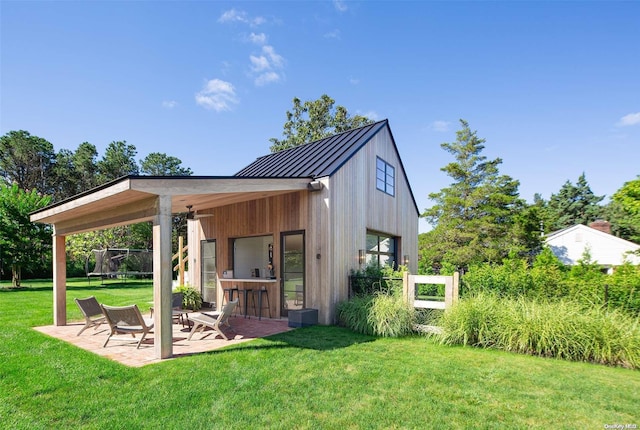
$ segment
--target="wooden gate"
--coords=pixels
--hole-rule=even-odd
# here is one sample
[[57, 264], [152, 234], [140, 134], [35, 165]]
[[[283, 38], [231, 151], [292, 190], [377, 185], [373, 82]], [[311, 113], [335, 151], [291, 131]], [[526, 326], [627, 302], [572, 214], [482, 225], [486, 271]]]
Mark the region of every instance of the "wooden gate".
[[[403, 280], [403, 297], [416, 308], [437, 309], [443, 309], [451, 307], [458, 300], [459, 288], [459, 273], [455, 272], [452, 276], [416, 275], [412, 275], [404, 271]], [[416, 284], [445, 284], [445, 291], [444, 302], [432, 300], [416, 300]]]

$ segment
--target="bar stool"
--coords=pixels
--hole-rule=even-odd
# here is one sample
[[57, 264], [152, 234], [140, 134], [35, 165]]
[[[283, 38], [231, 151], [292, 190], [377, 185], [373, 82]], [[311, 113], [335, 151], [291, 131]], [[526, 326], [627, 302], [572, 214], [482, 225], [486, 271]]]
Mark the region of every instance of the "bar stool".
[[[265, 286], [261, 286], [259, 290], [255, 291], [258, 295], [258, 304], [259, 320], [261, 320], [263, 305], [263, 295], [265, 296], [266, 302], [267, 307], [269, 315], [269, 318], [272, 318], [271, 313], [269, 299], [268, 295], [268, 291]], [[254, 305], [255, 307], [255, 303], [254, 301]]]
[[243, 299], [244, 313], [244, 317], [247, 318], [248, 316], [248, 301], [249, 297], [252, 299], [254, 314], [256, 314], [256, 310], [254, 294], [254, 290], [249, 288], [250, 289], [242, 289], [238, 290], [238, 294], [240, 297], [240, 293], [242, 293]]
[[[223, 297], [222, 302], [223, 306], [224, 304], [234, 300], [234, 294], [238, 296], [239, 298], [239, 289], [236, 285], [235, 287], [223, 288]], [[234, 312], [235, 314], [235, 309]]]

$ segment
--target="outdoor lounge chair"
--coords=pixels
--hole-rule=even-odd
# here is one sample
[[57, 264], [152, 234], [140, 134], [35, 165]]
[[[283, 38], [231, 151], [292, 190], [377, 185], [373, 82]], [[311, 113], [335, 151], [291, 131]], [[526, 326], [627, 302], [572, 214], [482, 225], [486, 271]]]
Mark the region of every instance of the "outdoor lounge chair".
[[102, 309], [107, 321], [111, 328], [111, 331], [103, 346], [105, 348], [111, 337], [117, 334], [131, 334], [135, 339], [135, 334], [142, 334], [136, 348], [138, 348], [148, 333], [152, 330], [154, 325], [152, 320], [143, 318], [136, 304], [128, 306], [117, 307], [101, 305]]
[[[187, 324], [190, 328], [190, 322], [188, 318], [188, 310], [183, 309], [183, 300], [184, 294], [181, 292], [173, 292], [172, 295], [172, 317], [175, 323], [181, 323], [183, 327]], [[151, 305], [150, 310], [151, 317], [153, 317], [154, 309]]]
[[[224, 305], [221, 311], [205, 312], [189, 317], [190, 321], [194, 324], [192, 329], [189, 334], [187, 340], [190, 340], [193, 335], [199, 328], [201, 332], [207, 327], [214, 329], [214, 339], [219, 333], [225, 340], [229, 340], [227, 336], [221, 330], [220, 325], [224, 324], [230, 327], [228, 320], [238, 303], [238, 299], [229, 302]], [[201, 339], [208, 335], [203, 335]]]
[[75, 301], [82, 313], [85, 319], [85, 324], [77, 334], [78, 336], [86, 329], [93, 326], [95, 331], [101, 324], [106, 322], [106, 320], [102, 310], [97, 300], [94, 296], [91, 296], [83, 299], [76, 298]]

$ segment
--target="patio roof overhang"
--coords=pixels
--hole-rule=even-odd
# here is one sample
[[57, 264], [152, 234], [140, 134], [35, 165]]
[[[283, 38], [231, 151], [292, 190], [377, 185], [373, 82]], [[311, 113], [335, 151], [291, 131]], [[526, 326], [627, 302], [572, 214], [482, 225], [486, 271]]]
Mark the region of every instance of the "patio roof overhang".
[[127, 176], [30, 214], [31, 221], [53, 225], [53, 298], [54, 324], [58, 326], [66, 325], [66, 263], [65, 236], [90, 231], [145, 221], [153, 221], [153, 260], [154, 308], [158, 310], [154, 315], [154, 347], [156, 358], [170, 358], [173, 354], [172, 343], [171, 292], [172, 287], [171, 240], [171, 219], [173, 214], [185, 212], [189, 204], [195, 212], [230, 204], [309, 189], [311, 178], [217, 177], [153, 177]]
[[31, 221], [54, 225], [56, 234], [66, 235], [151, 220], [158, 213], [157, 196], [169, 196], [171, 200], [171, 214], [187, 212], [187, 205], [191, 205], [194, 212], [240, 202], [308, 189], [311, 178], [263, 178], [241, 177], [155, 177], [127, 176], [69, 199], [44, 208], [31, 214]]

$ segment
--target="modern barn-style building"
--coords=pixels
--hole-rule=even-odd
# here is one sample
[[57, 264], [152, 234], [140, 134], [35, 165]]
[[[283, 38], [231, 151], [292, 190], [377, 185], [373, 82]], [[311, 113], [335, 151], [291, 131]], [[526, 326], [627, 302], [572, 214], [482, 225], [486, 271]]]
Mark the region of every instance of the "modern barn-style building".
[[159, 358], [171, 357], [171, 294], [172, 284], [171, 215], [189, 210], [188, 233], [188, 259], [190, 283], [202, 292], [204, 301], [221, 306], [225, 289], [264, 291], [262, 316], [287, 317], [292, 309], [312, 308], [318, 310], [319, 324], [334, 323], [336, 304], [348, 298], [348, 274], [371, 260], [387, 263], [406, 264], [413, 274], [417, 270], [418, 209], [387, 120], [372, 124], [300, 146], [261, 157], [231, 177], [125, 177], [32, 214], [32, 221], [50, 223], [54, 228], [54, 324], [66, 325], [65, 255], [64, 240], [66, 235], [142, 221], [152, 221], [154, 240], [154, 307], [161, 310], [155, 313], [155, 353]]

